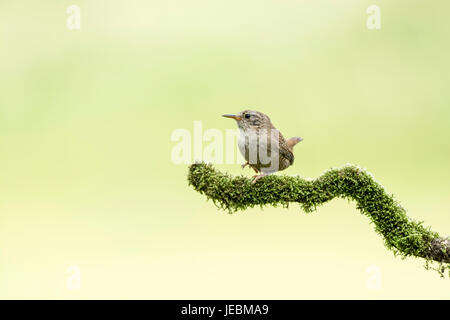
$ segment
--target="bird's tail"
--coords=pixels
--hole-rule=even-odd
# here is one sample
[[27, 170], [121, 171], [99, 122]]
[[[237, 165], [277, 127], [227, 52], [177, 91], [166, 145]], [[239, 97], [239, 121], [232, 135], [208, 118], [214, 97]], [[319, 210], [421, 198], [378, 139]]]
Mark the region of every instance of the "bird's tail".
[[291, 149], [297, 144], [303, 140], [303, 138], [299, 137], [291, 137], [293, 138], [289, 138], [286, 142], [289, 148], [291, 148]]

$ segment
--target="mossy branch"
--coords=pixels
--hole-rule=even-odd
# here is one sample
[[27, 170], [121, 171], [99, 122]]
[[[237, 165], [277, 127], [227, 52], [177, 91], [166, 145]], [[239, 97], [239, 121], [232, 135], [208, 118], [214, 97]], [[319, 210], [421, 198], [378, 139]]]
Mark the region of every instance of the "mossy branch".
[[203, 163], [197, 163], [190, 166], [188, 177], [189, 184], [197, 191], [213, 201], [216, 206], [231, 213], [251, 207], [268, 205], [288, 207], [289, 203], [298, 202], [305, 212], [312, 212], [320, 205], [337, 197], [355, 201], [360, 212], [369, 217], [374, 224], [376, 232], [383, 236], [386, 247], [395, 253], [404, 257], [411, 256], [425, 258], [427, 269], [430, 262], [438, 262], [438, 267], [434, 268], [442, 275], [447, 270], [450, 277], [450, 239], [442, 237], [416, 221], [408, 217], [404, 208], [375, 180], [371, 174], [356, 166], [348, 165], [342, 168], [329, 170], [316, 179], [307, 179], [297, 176], [281, 176], [273, 175], [263, 178], [253, 185], [250, 179], [243, 176], [234, 177], [217, 171], [211, 165]]

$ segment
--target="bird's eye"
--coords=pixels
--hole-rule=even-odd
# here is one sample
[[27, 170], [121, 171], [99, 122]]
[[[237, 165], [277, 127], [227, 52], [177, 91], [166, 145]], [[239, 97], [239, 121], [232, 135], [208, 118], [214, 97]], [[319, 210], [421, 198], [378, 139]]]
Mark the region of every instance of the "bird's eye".
[[251, 118], [250, 117], [250, 114], [245, 114], [244, 118], [245, 117], [247, 119]]

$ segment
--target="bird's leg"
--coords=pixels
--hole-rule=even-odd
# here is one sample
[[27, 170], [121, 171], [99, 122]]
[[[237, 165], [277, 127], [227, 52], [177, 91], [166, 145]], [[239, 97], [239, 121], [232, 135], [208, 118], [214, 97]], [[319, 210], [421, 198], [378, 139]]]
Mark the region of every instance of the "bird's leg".
[[269, 175], [269, 173], [261, 173], [263, 174], [253, 176], [252, 184], [256, 183], [258, 180], [264, 177]]
[[258, 169], [253, 166], [247, 161], [245, 163], [241, 165], [242, 169], [243, 169], [247, 166], [251, 167], [255, 172], [255, 173], [259, 173]]
[[254, 173], [259, 173], [259, 170], [254, 166], [250, 164], [248, 165], [256, 172]]

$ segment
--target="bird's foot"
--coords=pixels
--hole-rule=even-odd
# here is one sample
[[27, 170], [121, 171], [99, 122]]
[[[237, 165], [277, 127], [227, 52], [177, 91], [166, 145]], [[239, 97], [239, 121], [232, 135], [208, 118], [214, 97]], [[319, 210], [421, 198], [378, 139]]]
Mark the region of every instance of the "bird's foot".
[[249, 163], [248, 161], [246, 162], [245, 163], [241, 165], [242, 169], [243, 169], [250, 164]]
[[253, 176], [252, 183], [253, 184], [254, 184], [260, 179], [268, 175], [267, 173], [261, 173], [263, 174]]

